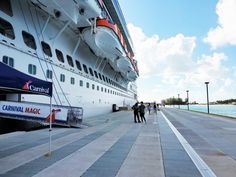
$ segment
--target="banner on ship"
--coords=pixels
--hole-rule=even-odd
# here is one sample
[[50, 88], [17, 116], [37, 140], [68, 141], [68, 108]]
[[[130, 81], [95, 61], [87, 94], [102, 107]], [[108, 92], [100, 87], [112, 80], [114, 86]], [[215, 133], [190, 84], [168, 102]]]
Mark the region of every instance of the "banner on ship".
[[42, 80], [36, 78], [21, 72], [1, 62], [0, 63], [0, 90], [3, 94], [5, 92], [8, 93], [24, 93], [37, 94], [49, 96], [51, 97], [52, 95], [52, 84], [53, 83]]
[[[25, 103], [21, 103], [4, 101], [0, 101], [0, 113], [2, 114], [9, 115], [27, 118], [25, 117], [30, 117], [30, 119], [41, 119], [46, 120], [46, 119], [49, 115], [50, 110], [50, 106], [48, 105], [40, 105], [32, 103], [31, 104]], [[54, 115], [54, 119], [60, 121], [67, 121], [68, 108], [54, 107], [52, 107], [53, 115]]]

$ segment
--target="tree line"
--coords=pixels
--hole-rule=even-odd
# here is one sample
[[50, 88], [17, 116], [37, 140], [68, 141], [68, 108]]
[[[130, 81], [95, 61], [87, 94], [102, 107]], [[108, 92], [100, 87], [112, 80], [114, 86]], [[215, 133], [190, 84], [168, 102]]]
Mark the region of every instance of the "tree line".
[[185, 100], [182, 100], [182, 98], [176, 98], [172, 97], [174, 98], [169, 98], [161, 101], [162, 105], [183, 105], [188, 103], [187, 97]]
[[229, 99], [227, 100], [219, 100], [215, 102], [218, 104], [229, 104], [236, 103], [236, 99]]
[[[162, 105], [186, 105], [188, 102], [187, 98], [184, 99], [186, 100], [182, 100], [182, 98], [177, 98], [171, 97], [173, 98], [168, 98], [164, 100], [161, 101]], [[215, 102], [212, 102], [212, 104], [229, 104], [236, 103], [236, 99], [230, 99], [226, 100], [219, 100]], [[198, 104], [198, 103], [194, 101], [195, 102], [191, 102], [191, 104]]]

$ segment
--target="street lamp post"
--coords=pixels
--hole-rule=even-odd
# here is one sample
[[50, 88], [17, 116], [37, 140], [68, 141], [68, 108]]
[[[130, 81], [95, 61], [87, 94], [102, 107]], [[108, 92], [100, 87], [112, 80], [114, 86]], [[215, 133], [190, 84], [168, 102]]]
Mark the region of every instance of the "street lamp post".
[[190, 90], [186, 90], [187, 94], [187, 107], [189, 111], [189, 93], [188, 95], [189, 91]]
[[209, 100], [208, 87], [209, 82], [205, 82], [206, 86], [207, 98], [207, 112], [209, 115]]
[[179, 96], [181, 94], [178, 94], [178, 109], [180, 109], [180, 105]]
[[175, 106], [175, 99], [173, 95], [173, 101], [172, 105], [173, 103], [173, 109]]

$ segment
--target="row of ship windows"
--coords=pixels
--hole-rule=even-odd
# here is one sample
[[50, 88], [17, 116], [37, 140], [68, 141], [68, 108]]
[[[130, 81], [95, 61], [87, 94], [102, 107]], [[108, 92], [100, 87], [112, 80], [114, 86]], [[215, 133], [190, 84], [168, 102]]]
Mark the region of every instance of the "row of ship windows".
[[[75, 64], [77, 69], [82, 72], [82, 68], [85, 73], [91, 75], [89, 76], [95, 77], [98, 79], [121, 89], [123, 89], [122, 87], [112, 80], [108, 78], [96, 71], [89, 67], [89, 68], [84, 64], [80, 65], [82, 64], [77, 60], [75, 60]], [[15, 39], [14, 31], [12, 26], [9, 22], [5, 20], [0, 17], [0, 34], [1, 34], [11, 39]], [[24, 43], [29, 47], [32, 49], [36, 50], [37, 48], [34, 37], [30, 34], [28, 32], [22, 31], [22, 35]], [[52, 53], [51, 48], [49, 44], [43, 41], [41, 41], [42, 51], [43, 49], [44, 54], [48, 56], [48, 57], [52, 57]], [[57, 58], [59, 62], [63, 63], [65, 62], [63, 53], [58, 49], [55, 49], [55, 53]], [[70, 67], [75, 67], [74, 64], [72, 57], [68, 55], [66, 55], [67, 61]]]
[[[113, 91], [106, 88], [100, 87], [99, 88], [98, 84], [96, 88], [98, 92], [100, 89], [102, 93], [103, 92], [121, 96], [125, 96], [124, 94]], [[4, 56], [3, 55], [2, 62], [12, 67], [14, 67], [14, 59], [10, 57]], [[36, 75], [37, 71], [37, 67], [35, 65], [31, 64], [29, 64], [28, 67], [28, 73], [34, 75]], [[46, 70], [46, 76], [48, 79], [52, 79], [53, 75], [53, 74], [52, 70], [48, 70], [50, 69]], [[60, 80], [61, 82], [65, 82], [66, 78], [64, 74], [60, 74]], [[70, 78], [70, 83], [73, 85], [75, 85], [75, 78], [73, 77]], [[79, 84], [82, 88], [84, 84], [83, 80], [82, 79], [81, 81], [80, 79]], [[89, 82], [86, 82], [86, 88], [90, 88], [90, 86]], [[94, 91], [95, 89], [95, 84], [92, 84], [91, 87]]]

